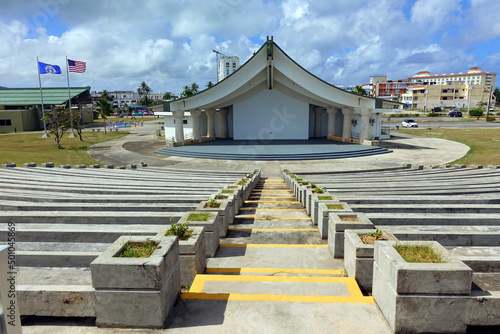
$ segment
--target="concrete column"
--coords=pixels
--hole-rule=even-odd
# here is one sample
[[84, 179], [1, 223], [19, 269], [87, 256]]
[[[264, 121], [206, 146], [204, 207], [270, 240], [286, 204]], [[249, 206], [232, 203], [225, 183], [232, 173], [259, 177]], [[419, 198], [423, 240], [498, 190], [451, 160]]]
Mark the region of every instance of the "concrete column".
[[176, 142], [180, 142], [180, 143], [184, 144], [184, 138], [183, 123], [184, 111], [172, 111], [173, 117], [174, 115], [175, 125], [175, 138]]
[[361, 115], [360, 124], [360, 144], [362, 144], [364, 140], [368, 139], [369, 137], [369, 132], [371, 124], [370, 123], [370, 116], [372, 112], [372, 109], [360, 109], [360, 117]]
[[201, 110], [197, 109], [189, 110], [192, 117], [192, 129], [193, 139], [199, 141], [197, 142], [201, 142], [200, 122]]
[[321, 137], [321, 115], [323, 112], [323, 108], [321, 107], [316, 107], [314, 108], [315, 118], [314, 137], [317, 138]]
[[205, 112], [207, 116], [207, 136], [210, 138], [215, 138], [215, 118], [214, 120], [215, 114], [215, 109], [206, 109]]
[[344, 116], [342, 138], [344, 142], [347, 138], [348, 139], [350, 143], [350, 140], [352, 136], [351, 128], [352, 124], [352, 118], [354, 111], [354, 109], [350, 108], [342, 108], [342, 112]]
[[327, 136], [328, 138], [331, 137], [335, 136], [335, 117], [338, 109], [330, 107], [326, 109], [326, 111], [328, 114], [328, 129]]
[[221, 138], [228, 138], [228, 130], [227, 117], [229, 110], [226, 108], [221, 108], [219, 110], [221, 118]]

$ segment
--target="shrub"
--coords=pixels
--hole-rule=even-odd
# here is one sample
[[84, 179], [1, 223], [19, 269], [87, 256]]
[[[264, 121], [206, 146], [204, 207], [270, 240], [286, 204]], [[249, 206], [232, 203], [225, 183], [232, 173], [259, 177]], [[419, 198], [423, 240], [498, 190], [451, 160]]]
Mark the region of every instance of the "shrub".
[[472, 116], [482, 116], [483, 114], [483, 110], [480, 108], [474, 108], [469, 111], [469, 115]]
[[493, 116], [488, 116], [486, 119], [487, 122], [491, 122], [495, 121], [495, 117]]
[[189, 224], [190, 223], [186, 222], [178, 226], [177, 225], [176, 223], [172, 224], [169, 230], [167, 231], [166, 236], [176, 236], [181, 240], [188, 240], [192, 234], [193, 233], [193, 229], [189, 229]]
[[429, 117], [438, 117], [446, 115], [442, 113], [441, 113], [431, 112], [426, 115]]
[[209, 200], [208, 200], [205, 206], [206, 207], [215, 208], [219, 208], [221, 204], [216, 202], [217, 201], [213, 198]]

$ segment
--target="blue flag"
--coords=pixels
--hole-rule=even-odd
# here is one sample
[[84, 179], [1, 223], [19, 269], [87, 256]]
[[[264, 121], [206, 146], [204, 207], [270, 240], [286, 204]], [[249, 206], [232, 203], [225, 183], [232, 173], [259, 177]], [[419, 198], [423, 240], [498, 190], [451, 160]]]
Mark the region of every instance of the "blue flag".
[[39, 69], [39, 73], [42, 74], [48, 74], [46, 73], [53, 74], [61, 74], [61, 68], [57, 65], [53, 65], [45, 63], [39, 62], [38, 63]]

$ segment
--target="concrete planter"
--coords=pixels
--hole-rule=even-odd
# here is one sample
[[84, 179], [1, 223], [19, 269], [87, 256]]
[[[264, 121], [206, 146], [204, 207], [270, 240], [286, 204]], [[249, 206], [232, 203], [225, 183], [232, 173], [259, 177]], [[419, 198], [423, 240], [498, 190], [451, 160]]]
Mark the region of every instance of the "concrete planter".
[[[344, 245], [344, 265], [346, 272], [349, 277], [354, 277], [358, 283], [364, 290], [369, 292], [372, 291], [373, 272], [374, 254], [374, 244], [364, 244], [359, 235], [359, 234], [363, 234], [375, 232], [377, 230], [371, 229], [363, 229], [361, 230], [345, 230], [344, 233], [345, 238]], [[386, 231], [384, 231], [382, 235], [391, 241], [398, 241], [393, 235]]]
[[339, 213], [329, 212], [328, 229], [328, 243], [330, 250], [335, 258], [344, 258], [344, 231], [346, 230], [373, 229], [373, 224], [364, 214], [356, 212], [345, 212]]
[[240, 186], [226, 186], [225, 185], [224, 190], [228, 190], [233, 192], [231, 193], [222, 193], [220, 194], [227, 195], [233, 195], [234, 199], [234, 209], [235, 215], [239, 213], [239, 208], [242, 206], [244, 201], [242, 187]]
[[234, 215], [229, 211], [234, 209], [230, 207], [228, 201], [219, 200], [215, 201], [221, 205], [217, 208], [205, 207], [208, 201], [201, 201], [196, 210], [197, 211], [208, 212], [206, 211], [213, 212], [217, 212], [222, 219], [222, 223], [219, 227], [219, 237], [225, 237], [228, 230], [228, 226], [234, 222], [230, 220], [232, 216], [234, 221]]
[[186, 212], [177, 223], [178, 225], [188, 222], [190, 227], [204, 227], [204, 236], [206, 257], [214, 257], [219, 245], [220, 231], [220, 227], [223, 223], [223, 219], [218, 212], [210, 212], [209, 211], [210, 215], [206, 221], [187, 220], [191, 213], [202, 213], [207, 211], [197, 212]]
[[122, 236], [105, 251], [91, 263], [92, 284], [95, 289], [95, 306], [96, 324], [100, 327], [162, 328], [168, 314], [175, 303], [180, 292], [179, 245], [177, 237], [150, 237], [160, 245], [149, 258], [127, 258], [115, 257], [127, 242], [145, 242], [148, 237], [138, 236]]
[[[352, 212], [352, 210], [346, 202], [341, 202], [331, 203], [323, 201], [318, 201], [318, 213], [317, 218], [318, 226], [318, 230], [323, 240], [328, 237], [328, 227], [329, 213], [332, 212], [336, 213], [341, 212]], [[331, 204], [341, 205], [343, 207], [340, 209], [334, 209], [336, 208], [330, 209], [328, 206]]]
[[[194, 230], [191, 236], [188, 240], [183, 240], [179, 239], [179, 255], [180, 277], [180, 282], [181, 286], [190, 286], [192, 283], [197, 273], [204, 273], [206, 266], [206, 255], [205, 234], [204, 227], [190, 225], [190, 228]], [[166, 226], [160, 230], [156, 237], [165, 236], [171, 226]]]
[[[311, 199], [311, 203], [310, 214], [313, 224], [314, 225], [318, 225], [319, 221], [319, 204], [321, 203], [330, 204], [339, 203], [338, 199], [334, 196], [326, 192], [325, 193], [319, 194], [312, 194]], [[333, 199], [329, 200], [321, 200], [317, 197], [330, 197]]]
[[[435, 241], [427, 242], [399, 242], [403, 244], [429, 245], [445, 259], [446, 263], [407, 263], [393, 247], [396, 242], [386, 241], [376, 242], [374, 250], [373, 296], [392, 329], [396, 332], [420, 332], [433, 333], [446, 332], [450, 333], [459, 332], [465, 333], [467, 325], [473, 321], [475, 311], [470, 302], [474, 299], [470, 298], [472, 280], [472, 270], [461, 261], [455, 258], [443, 247]], [[478, 309], [479, 299], [474, 300], [474, 305]], [[484, 312], [485, 307], [481, 306], [476, 312]], [[484, 317], [483, 323], [487, 321]]]
[[306, 212], [309, 216], [311, 213], [311, 200], [313, 192], [312, 193], [312, 188], [307, 188], [304, 195], [304, 202], [303, 204], [306, 210]]
[[234, 208], [236, 200], [235, 201], [234, 196], [227, 194], [216, 194], [211, 196], [210, 195], [210, 199], [214, 198], [214, 200], [217, 195], [219, 195], [225, 198], [215, 199], [220, 203], [227, 203], [227, 208], [228, 206], [227, 213], [228, 217], [225, 217], [229, 225], [233, 224], [235, 216], [235, 210]]

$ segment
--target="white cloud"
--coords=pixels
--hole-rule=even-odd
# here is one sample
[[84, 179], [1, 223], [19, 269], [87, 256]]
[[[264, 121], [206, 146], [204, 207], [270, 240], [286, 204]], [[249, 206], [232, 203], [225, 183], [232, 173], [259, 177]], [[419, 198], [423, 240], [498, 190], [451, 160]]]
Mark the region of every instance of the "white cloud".
[[[489, 71], [498, 72], [500, 68], [498, 56], [487, 57], [476, 50], [486, 43], [499, 43], [500, 24], [495, 15], [500, 11], [500, 2], [493, 0], [471, 0], [467, 9], [460, 0], [418, 0], [413, 3], [405, 3], [398, 0], [382, 0], [368, 4], [363, 0], [282, 0], [260, 0], [166, 1], [154, 0], [143, 2], [130, 0], [112, 1], [88, 0], [84, 2], [75, 0], [3, 0], [0, 17], [0, 86], [37, 86], [36, 55], [43, 61], [64, 65], [64, 56], [87, 62], [87, 73], [71, 75], [72, 85], [91, 85], [93, 89], [121, 89], [134, 90], [143, 79], [156, 91], [171, 91], [179, 93], [184, 85], [197, 81], [201, 88], [210, 80], [216, 80], [216, 58], [214, 49], [228, 55], [239, 55], [242, 61], [246, 60], [260, 47], [267, 36], [274, 35], [274, 41], [289, 55], [301, 65], [321, 78], [335, 84], [356, 84], [368, 82], [370, 75], [385, 74], [394, 79], [407, 77], [422, 69], [440, 73], [465, 71], [471, 64], [482, 66]], [[43, 76], [44, 85], [65, 86], [65, 76]]]

